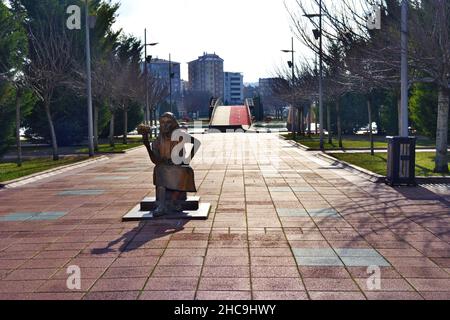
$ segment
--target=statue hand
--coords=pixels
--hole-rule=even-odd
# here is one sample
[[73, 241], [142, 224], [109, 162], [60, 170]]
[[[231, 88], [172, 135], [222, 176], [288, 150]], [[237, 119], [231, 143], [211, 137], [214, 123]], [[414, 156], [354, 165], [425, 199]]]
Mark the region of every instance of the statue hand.
[[151, 131], [151, 127], [147, 125], [143, 124], [140, 124], [137, 128], [138, 133], [142, 135], [143, 137], [147, 137], [148, 135]]

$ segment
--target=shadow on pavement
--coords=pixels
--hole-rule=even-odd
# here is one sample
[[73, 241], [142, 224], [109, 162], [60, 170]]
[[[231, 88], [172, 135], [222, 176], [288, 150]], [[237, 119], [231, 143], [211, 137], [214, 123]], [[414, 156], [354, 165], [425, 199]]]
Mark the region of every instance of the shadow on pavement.
[[409, 200], [433, 200], [442, 202], [446, 206], [450, 207], [450, 202], [445, 199], [441, 196], [440, 195], [433, 192], [428, 189], [421, 186], [417, 186], [419, 187], [401, 187], [395, 188], [396, 191]]
[[[184, 226], [191, 220], [168, 220], [146, 221], [141, 221], [138, 226], [127, 232], [117, 239], [112, 241], [104, 248], [95, 248], [91, 250], [91, 254], [100, 255], [107, 254], [113, 252], [119, 251], [120, 253], [133, 251], [143, 247], [153, 240], [160, 239], [184, 230]], [[120, 243], [123, 244], [117, 249], [113, 248]]]

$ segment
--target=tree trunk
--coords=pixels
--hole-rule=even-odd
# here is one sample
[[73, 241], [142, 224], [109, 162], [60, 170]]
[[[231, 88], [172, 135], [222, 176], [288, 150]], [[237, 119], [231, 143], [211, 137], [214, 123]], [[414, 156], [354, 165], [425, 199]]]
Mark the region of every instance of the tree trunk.
[[303, 135], [304, 131], [303, 124], [303, 107], [300, 111], [300, 107], [298, 110], [299, 111], [298, 114], [298, 120], [297, 118], [298, 124], [299, 134], [302, 135]]
[[93, 126], [94, 132], [94, 151], [97, 152], [99, 151], [98, 131], [98, 127], [99, 109], [97, 103], [94, 107], [94, 128]]
[[52, 143], [53, 160], [57, 161], [59, 160], [58, 149], [57, 140], [55, 131], [51, 114], [50, 109], [50, 103], [47, 99], [46, 101], [44, 101], [45, 110], [50, 130], [50, 132]]
[[331, 108], [329, 104], [327, 107], [327, 120], [328, 138], [328, 143], [331, 145], [333, 142], [332, 138], [331, 121]]
[[448, 173], [448, 130], [449, 108], [449, 90], [440, 86], [439, 90], [438, 103], [437, 133], [436, 131], [436, 153], [435, 168], [435, 172], [440, 173]]
[[123, 144], [126, 145], [127, 145], [128, 141], [127, 142], [128, 128], [128, 115], [127, 108], [124, 107], [123, 110], [123, 119], [124, 123], [123, 132]]
[[341, 118], [340, 111], [340, 106], [339, 99], [337, 99], [335, 103], [337, 116], [337, 131], [339, 144], [339, 148], [343, 149], [342, 134]]
[[22, 166], [22, 152], [20, 136], [21, 118], [21, 90], [19, 87], [16, 92], [16, 136], [17, 156], [17, 166], [20, 167]]
[[[153, 125], [153, 114], [151, 108], [149, 108], [148, 113], [148, 124], [151, 128]], [[151, 140], [153, 136], [153, 131], [151, 130], [150, 129], [149, 136]]]
[[111, 115], [110, 125], [109, 142], [110, 146], [114, 148], [115, 146], [114, 134], [115, 116], [113, 111]]
[[158, 132], [158, 125], [157, 112], [156, 107], [153, 112], [154, 112], [154, 116], [155, 130], [154, 129], [155, 135], [153, 136], [157, 137], [159, 133]]
[[311, 137], [311, 131], [312, 115], [312, 108], [310, 105], [309, 109], [308, 116], [307, 122], [308, 120], [308, 137]]
[[397, 99], [397, 116], [398, 122], [397, 120], [398, 130], [398, 136], [402, 135], [401, 134], [400, 129], [401, 131], [401, 116], [400, 118], [401, 112], [401, 98], [400, 95]]
[[370, 145], [371, 155], [373, 156], [375, 155], [374, 150], [374, 141], [373, 137], [372, 118], [372, 111], [370, 97], [367, 97], [368, 116], [369, 124], [369, 131]]
[[318, 123], [316, 122], [318, 122], [317, 115], [315, 112], [314, 114], [315, 130], [315, 135], [318, 135], [319, 133]]

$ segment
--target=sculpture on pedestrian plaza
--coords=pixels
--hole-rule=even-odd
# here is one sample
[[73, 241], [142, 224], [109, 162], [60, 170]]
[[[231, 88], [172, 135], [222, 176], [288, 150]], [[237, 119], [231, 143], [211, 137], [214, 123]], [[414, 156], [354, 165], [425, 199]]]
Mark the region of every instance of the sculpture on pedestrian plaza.
[[[194, 156], [200, 145], [199, 141], [187, 133], [187, 131], [180, 129], [180, 125], [172, 113], [164, 113], [159, 120], [160, 127], [159, 134], [154, 142], [150, 142], [149, 135], [151, 128], [146, 125], [139, 125], [138, 132], [143, 136], [143, 142], [147, 150], [151, 160], [155, 165], [153, 173], [153, 183], [156, 188], [156, 201], [147, 202], [141, 210], [149, 209], [154, 217], [161, 217], [167, 215], [173, 215], [181, 212], [184, 210], [198, 210], [198, 202], [187, 197], [187, 192], [197, 192], [194, 176], [194, 172], [189, 163]], [[187, 142], [192, 147], [190, 153], [186, 149]]]

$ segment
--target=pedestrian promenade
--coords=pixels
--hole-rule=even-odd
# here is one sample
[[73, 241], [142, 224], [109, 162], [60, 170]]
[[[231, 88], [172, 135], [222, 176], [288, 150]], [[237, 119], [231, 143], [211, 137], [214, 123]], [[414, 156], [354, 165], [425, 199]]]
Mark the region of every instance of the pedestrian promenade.
[[[212, 203], [210, 219], [203, 221], [161, 220], [122, 223], [121, 218], [146, 196], [155, 196], [152, 181], [152, 164], [144, 148], [9, 189], [0, 190], [0, 299], [201, 299], [252, 299], [450, 299], [450, 190], [448, 186], [422, 186], [415, 188], [392, 188], [382, 184], [375, 184], [343, 169], [338, 168], [290, 144], [274, 134], [230, 134], [196, 135], [202, 146], [192, 164], [201, 201]], [[80, 271], [81, 288], [76, 288], [78, 278], [73, 278], [73, 270]]]

